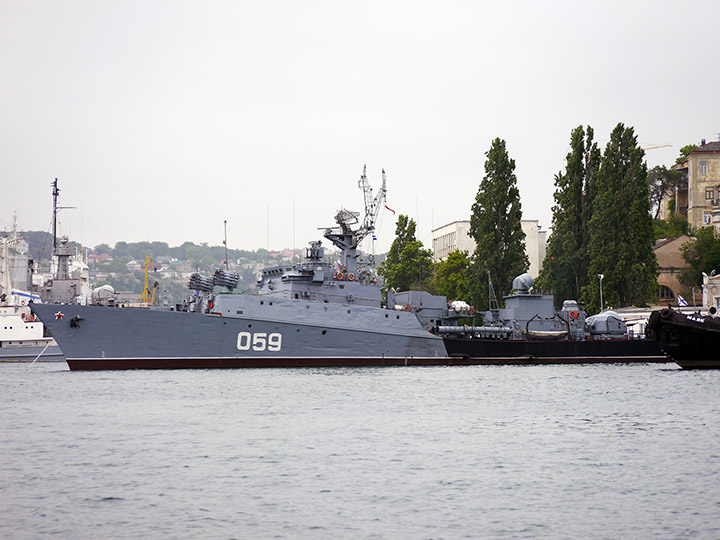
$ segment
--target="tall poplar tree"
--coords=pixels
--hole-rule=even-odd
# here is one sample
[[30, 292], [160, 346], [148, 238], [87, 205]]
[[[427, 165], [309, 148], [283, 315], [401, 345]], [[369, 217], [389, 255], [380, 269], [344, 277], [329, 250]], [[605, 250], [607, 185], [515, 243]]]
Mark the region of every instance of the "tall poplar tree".
[[594, 131], [589, 125], [586, 132], [581, 125], [571, 132], [571, 149], [566, 158], [566, 170], [556, 175], [552, 225], [552, 234], [549, 240], [542, 269], [537, 281], [537, 287], [554, 293], [557, 304], [567, 299], [579, 299], [582, 288], [587, 285], [589, 261], [588, 251], [589, 233], [589, 223], [591, 216], [593, 190], [600, 164], [601, 153], [593, 139]]
[[482, 180], [472, 208], [470, 223], [470, 236], [477, 242], [469, 272], [470, 279], [468, 283], [474, 304], [477, 309], [484, 309], [488, 304], [488, 274], [498, 297], [510, 291], [513, 279], [528, 269], [529, 263], [524, 246], [525, 235], [521, 226], [522, 212], [519, 192], [515, 173], [515, 161], [508, 156], [505, 140], [496, 137], [486, 155], [485, 174]]
[[656, 297], [657, 287], [658, 263], [653, 251], [654, 239], [653, 225], [650, 210], [646, 164], [644, 160], [644, 152], [638, 145], [633, 129], [620, 123], [614, 128], [602, 158], [593, 200], [593, 209], [590, 225], [588, 284], [583, 288], [583, 299], [589, 311], [593, 312], [600, 309], [600, 276], [602, 274], [603, 304], [617, 308], [633, 305], [646, 305]]

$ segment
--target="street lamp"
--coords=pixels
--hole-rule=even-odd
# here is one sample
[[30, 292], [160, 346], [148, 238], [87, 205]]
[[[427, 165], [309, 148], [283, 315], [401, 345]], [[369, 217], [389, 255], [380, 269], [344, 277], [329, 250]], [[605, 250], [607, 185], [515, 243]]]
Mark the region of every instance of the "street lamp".
[[600, 311], [603, 311], [603, 300], [602, 285], [602, 281], [604, 277], [604, 274], [598, 274], [600, 289]]

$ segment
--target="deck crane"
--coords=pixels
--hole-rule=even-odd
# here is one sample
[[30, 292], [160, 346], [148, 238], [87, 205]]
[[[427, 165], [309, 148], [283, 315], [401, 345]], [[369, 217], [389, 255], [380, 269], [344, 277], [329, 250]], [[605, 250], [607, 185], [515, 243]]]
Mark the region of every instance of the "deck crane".
[[145, 270], [144, 275], [145, 279], [144, 284], [144, 288], [139, 301], [144, 304], [155, 305], [156, 301], [156, 295], [159, 284], [157, 281], [154, 284], [151, 296], [150, 291], [148, 284], [148, 265], [150, 258], [147, 254], [145, 257]]
[[647, 150], [661, 148], [667, 147], [671, 147], [672, 145], [668, 143], [663, 143], [661, 144], [654, 144], [642, 145], [640, 149]]
[[374, 230], [374, 225], [380, 210], [382, 207], [386, 197], [386, 177], [384, 169], [382, 169], [382, 185], [376, 196], [373, 199], [373, 193], [366, 176], [366, 165], [364, 165], [362, 174], [358, 182], [358, 187], [363, 191], [365, 204], [365, 216], [362, 227], [355, 232], [358, 239], [358, 243]]
[[335, 216], [335, 220], [340, 228], [325, 228], [324, 236], [342, 251], [340, 266], [343, 273], [354, 276], [358, 273], [357, 248], [360, 242], [369, 234], [375, 230], [375, 222], [386, 198], [386, 178], [384, 168], [382, 172], [382, 185], [377, 194], [373, 197], [373, 193], [366, 176], [366, 166], [365, 165], [357, 186], [363, 191], [365, 206], [365, 216], [362, 223], [355, 231], [351, 226], [358, 223], [360, 213], [343, 209], [339, 210]]

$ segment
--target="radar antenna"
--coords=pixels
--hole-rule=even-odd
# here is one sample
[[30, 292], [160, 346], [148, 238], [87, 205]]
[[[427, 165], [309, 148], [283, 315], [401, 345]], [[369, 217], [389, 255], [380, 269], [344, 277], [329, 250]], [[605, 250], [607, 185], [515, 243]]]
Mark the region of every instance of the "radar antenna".
[[351, 234], [352, 230], [351, 225], [355, 224], [359, 222], [359, 212], [356, 212], [344, 209], [340, 209], [335, 216], [335, 220], [340, 226], [344, 234]]

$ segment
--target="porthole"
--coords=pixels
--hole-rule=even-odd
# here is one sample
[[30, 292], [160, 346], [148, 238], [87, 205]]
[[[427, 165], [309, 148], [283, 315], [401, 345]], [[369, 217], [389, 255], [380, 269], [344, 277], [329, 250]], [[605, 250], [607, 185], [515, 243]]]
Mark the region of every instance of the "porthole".
[[327, 331], [325, 330], [323, 330], [322, 333], [322, 335], [326, 335]]

